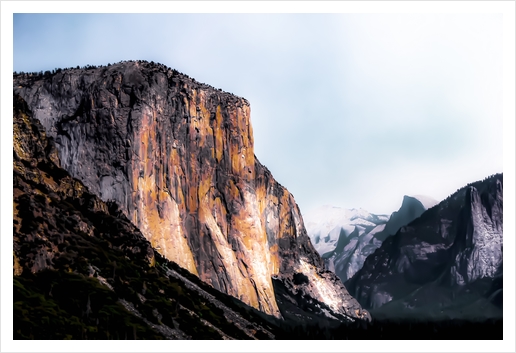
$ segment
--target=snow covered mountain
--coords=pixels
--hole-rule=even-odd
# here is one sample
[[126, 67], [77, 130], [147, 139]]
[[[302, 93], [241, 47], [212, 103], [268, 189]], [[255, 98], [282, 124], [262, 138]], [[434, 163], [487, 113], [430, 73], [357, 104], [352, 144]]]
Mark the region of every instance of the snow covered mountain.
[[328, 269], [336, 274], [344, 282], [353, 276], [357, 271], [361, 269], [367, 257], [377, 249], [387, 237], [394, 234], [402, 227], [420, 216], [424, 212], [438, 203], [428, 196], [414, 195], [416, 196], [404, 196], [401, 208], [390, 216], [372, 214], [362, 209], [346, 209], [330, 206], [324, 206], [306, 214], [304, 218], [306, 223], [307, 231], [315, 248], [323, 258]]
[[307, 232], [315, 248], [321, 256], [335, 250], [339, 239], [342, 235], [345, 238], [355, 231], [356, 226], [363, 230], [368, 229], [372, 229], [381, 224], [385, 224], [388, 220], [390, 216], [372, 214], [362, 209], [349, 209], [328, 205], [324, 205], [304, 214], [303, 215]]

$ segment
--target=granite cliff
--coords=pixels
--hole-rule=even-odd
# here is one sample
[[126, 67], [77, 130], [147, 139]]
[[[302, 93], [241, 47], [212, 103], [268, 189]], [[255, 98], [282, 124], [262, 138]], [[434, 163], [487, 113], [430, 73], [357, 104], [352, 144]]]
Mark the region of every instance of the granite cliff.
[[[15, 95], [13, 132], [13, 339], [20, 339], [321, 339], [471, 339], [471, 332], [475, 332], [475, 339], [503, 339], [503, 320], [479, 322], [451, 320], [431, 323], [414, 320], [395, 321], [374, 319], [371, 323], [361, 320], [341, 322], [320, 316], [321, 303], [306, 297], [301, 291], [294, 295], [281, 280], [273, 280], [278, 303], [283, 313], [293, 312], [282, 320], [260, 312], [235, 298], [218, 291], [175, 263], [166, 259], [153, 249], [143, 235], [125, 216], [114, 202], [105, 202], [91, 193], [85, 185], [60, 167], [59, 157], [52, 138], [47, 136], [42, 125], [31, 114], [23, 99]], [[493, 302], [501, 300], [501, 275], [495, 275], [490, 297]], [[308, 277], [298, 272], [294, 277], [295, 284], [299, 285], [307, 281]]]
[[43, 127], [32, 115], [22, 98], [14, 96], [13, 142], [13, 329], [13, 339], [273, 339], [280, 330], [271, 317], [264, 319], [262, 314], [239, 301], [210, 287], [188, 272], [155, 252], [139, 230], [120, 212], [115, 204], [104, 202], [88, 191], [87, 187], [60, 167], [58, 154], [51, 138], [47, 137]]
[[383, 242], [388, 237], [395, 234], [403, 226], [407, 225], [422, 215], [427, 210], [435, 206], [438, 202], [430, 197], [418, 195], [411, 196], [405, 195], [399, 210], [392, 213], [383, 230], [375, 234], [375, 238]]
[[346, 286], [362, 305], [377, 316], [400, 317], [414, 316], [422, 318], [451, 318], [480, 319], [488, 317], [497, 318], [502, 317], [503, 277], [503, 174], [497, 174], [483, 180], [469, 184], [435, 206], [424, 212], [420, 217], [398, 230], [396, 234], [387, 238], [377, 250], [367, 258], [362, 268], [350, 279], [346, 282]]
[[323, 315], [342, 318], [369, 318], [368, 312], [363, 310], [334, 274], [324, 269], [323, 262], [310, 243], [299, 209], [293, 197], [255, 157], [249, 104], [246, 100], [201, 83], [165, 66], [141, 61], [135, 61], [100, 67], [69, 69], [43, 75], [15, 75], [13, 82], [14, 92], [22, 97], [54, 142], [61, 166], [103, 201], [113, 203], [143, 234], [157, 252], [196, 275], [203, 281], [261, 311], [276, 317], [293, 315], [294, 309], [285, 309], [292, 303], [314, 303], [313, 309]]

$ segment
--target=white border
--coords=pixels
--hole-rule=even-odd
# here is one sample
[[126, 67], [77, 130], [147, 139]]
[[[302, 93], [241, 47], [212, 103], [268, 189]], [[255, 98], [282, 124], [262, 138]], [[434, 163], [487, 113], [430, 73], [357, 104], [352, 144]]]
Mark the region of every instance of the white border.
[[2, 228], [1, 247], [2, 251], [1, 264], [2, 271], [1, 284], [2, 292], [1, 351], [79, 352], [90, 351], [137, 352], [150, 350], [160, 352], [179, 351], [248, 352], [280, 350], [284, 352], [339, 351], [423, 352], [449, 350], [460, 352], [515, 351], [514, 328], [514, 275], [505, 275], [504, 290], [504, 341], [353, 341], [339, 342], [303, 341], [215, 342], [209, 341], [151, 342], [137, 341], [96, 342], [90, 341], [76, 342], [46, 341], [42, 342], [12, 341], [12, 241], [12, 231], [10, 217], [12, 210], [12, 172], [12, 127], [10, 117], [12, 113], [11, 77], [13, 70], [13, 13], [21, 12], [38, 13], [196, 13], [401, 13], [503, 13], [504, 74], [503, 95], [504, 133], [503, 137], [504, 153], [504, 196], [505, 232], [504, 243], [506, 251], [504, 260], [506, 273], [515, 269], [515, 225], [514, 221], [515, 209], [515, 24], [515, 3], [511, 1], [439, 1], [435, 2], [397, 1], [318, 1], [247, 1], [179, 1], [175, 2], [159, 1], [140, 2], [62, 1], [1, 1], [1, 107], [2, 111], [1, 128], [1, 220]]

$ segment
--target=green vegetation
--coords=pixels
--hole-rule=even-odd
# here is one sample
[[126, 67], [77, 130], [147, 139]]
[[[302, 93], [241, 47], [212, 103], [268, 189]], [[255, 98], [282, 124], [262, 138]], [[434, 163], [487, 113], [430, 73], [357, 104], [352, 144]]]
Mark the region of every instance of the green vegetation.
[[[15, 149], [13, 177], [14, 201], [15, 206], [13, 222], [14, 230], [13, 245], [17, 276], [13, 276], [14, 339], [155, 339], [174, 338], [169, 333], [178, 331], [192, 339], [222, 339], [220, 331], [234, 339], [250, 339], [249, 334], [259, 339], [271, 338], [266, 332], [254, 327], [243, 327], [227, 317], [222, 304], [237, 313], [240, 317], [271, 332], [279, 339], [324, 339], [383, 338], [383, 328], [388, 326], [406, 335], [406, 326], [385, 322], [346, 324], [311, 316], [304, 322], [296, 321], [284, 313], [285, 320], [279, 320], [262, 313], [234, 298], [219, 292], [192, 274], [154, 252], [149, 243], [135, 226], [119, 212], [114, 204], [105, 203], [88, 191], [85, 186], [51, 161], [49, 154], [53, 149], [50, 141], [45, 138], [40, 124], [32, 118], [27, 121], [16, 116], [22, 106], [15, 107], [14, 123], [20, 138], [27, 137], [26, 146]], [[166, 274], [168, 267], [216, 298], [219, 304], [215, 304], [183, 281]], [[32, 148], [33, 159], [28, 161], [15, 153], [26, 148]], [[296, 274], [296, 283], [305, 283], [308, 279], [304, 274]], [[163, 70], [163, 66], [139, 62]], [[123, 303], [128, 302], [133, 309], [128, 310]], [[160, 325], [166, 329], [161, 332], [155, 328]], [[45, 76], [61, 74], [57, 70]], [[424, 323], [419, 328], [428, 330]]]
[[[86, 187], [52, 162], [49, 156], [52, 150], [52, 141], [46, 139], [41, 124], [32, 118], [20, 96], [15, 98], [14, 112], [15, 142], [24, 146], [15, 146], [13, 181], [15, 211], [13, 219], [14, 232], [13, 243], [16, 274], [13, 278], [14, 292], [14, 339], [156, 339], [186, 337], [197, 339], [222, 339], [221, 335], [213, 326], [236, 339], [250, 339], [248, 335], [226, 318], [225, 313], [215, 304], [203, 298], [202, 294], [188, 288], [183, 282], [168, 276], [163, 266], [183, 270], [153, 251], [149, 243], [135, 226], [111, 203], [106, 203], [87, 191]], [[229, 297], [210, 287], [210, 293], [235, 307]], [[189, 273], [190, 279], [204, 288], [209, 287]], [[16, 154], [26, 149], [29, 154]]]
[[103, 286], [95, 279], [78, 274], [47, 270], [39, 272], [35, 275], [24, 275], [13, 278], [14, 286], [13, 296], [14, 306], [14, 339], [162, 339], [165, 338], [150, 328], [142, 320], [128, 312], [117, 300], [116, 294]]

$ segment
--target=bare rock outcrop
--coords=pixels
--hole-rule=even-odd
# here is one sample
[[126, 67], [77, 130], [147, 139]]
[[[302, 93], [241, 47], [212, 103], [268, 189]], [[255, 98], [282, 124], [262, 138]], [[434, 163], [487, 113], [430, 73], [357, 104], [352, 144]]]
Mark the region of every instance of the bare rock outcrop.
[[13, 90], [24, 98], [36, 117], [55, 140], [61, 166], [103, 200], [116, 203], [120, 209], [141, 231], [156, 250], [222, 292], [229, 294], [268, 314], [282, 317], [277, 302], [272, 277], [289, 284], [297, 273], [306, 274], [308, 281], [291, 289], [304, 291], [310, 297], [326, 304], [337, 314], [365, 319], [369, 316], [338, 282], [334, 275], [324, 270], [323, 263], [309, 241], [301, 215], [293, 197], [255, 157], [249, 104], [246, 100], [201, 83], [163, 65], [139, 61], [133, 61], [97, 68], [61, 70], [57, 73], [44, 76], [18, 75], [14, 77]]
[[362, 268], [350, 279], [345, 283], [350, 292], [366, 308], [382, 314], [392, 316], [415, 315], [422, 317], [468, 318], [502, 317], [503, 276], [503, 174], [496, 174], [483, 180], [469, 184], [427, 211], [414, 221], [403, 227], [394, 235], [387, 238], [377, 250], [367, 258]]

